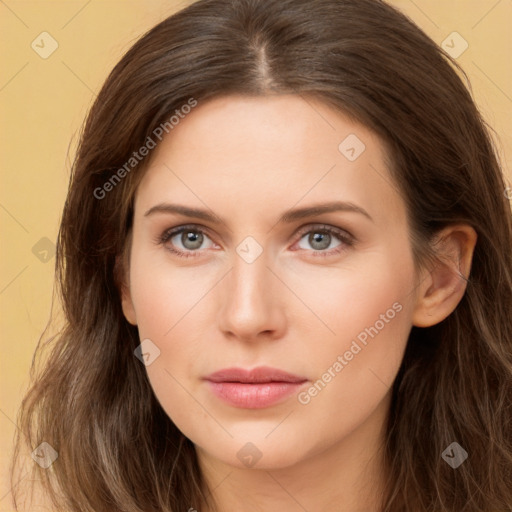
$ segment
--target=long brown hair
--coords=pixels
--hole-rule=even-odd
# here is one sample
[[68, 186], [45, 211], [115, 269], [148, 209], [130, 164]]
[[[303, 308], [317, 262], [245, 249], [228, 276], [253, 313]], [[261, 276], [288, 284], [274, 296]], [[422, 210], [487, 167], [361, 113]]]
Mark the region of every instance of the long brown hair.
[[[498, 512], [512, 511], [512, 221], [506, 188], [491, 137], [461, 77], [466, 78], [462, 69], [403, 14], [379, 0], [200, 0], [160, 23], [137, 41], [111, 72], [89, 113], [75, 159], [59, 235], [56, 263], [56, 280], [65, 318], [64, 328], [44, 343], [40, 340], [36, 355], [49, 354], [39, 372], [33, 362], [33, 382], [20, 408], [16, 458], [25, 442], [31, 450], [45, 440], [58, 452], [58, 459], [46, 470], [32, 464], [55, 506], [74, 511], [182, 511], [203, 504], [208, 496], [192, 444], [169, 419], [154, 396], [144, 368], [133, 352], [140, 342], [137, 331], [123, 316], [120, 299], [121, 257], [129, 243], [135, 191], [150, 158], [126, 168], [126, 163], [183, 104], [236, 93], [248, 95], [293, 94], [318, 98], [336, 110], [351, 115], [379, 135], [391, 154], [390, 172], [408, 207], [413, 248], [418, 264], [435, 254], [435, 232], [452, 223], [468, 223], [479, 235], [466, 292], [453, 314], [432, 328], [412, 328], [402, 365], [393, 386], [386, 447], [389, 479], [386, 495], [382, 497], [382, 512]], [[442, 452], [455, 440], [470, 454], [467, 460], [455, 470], [441, 458]]]

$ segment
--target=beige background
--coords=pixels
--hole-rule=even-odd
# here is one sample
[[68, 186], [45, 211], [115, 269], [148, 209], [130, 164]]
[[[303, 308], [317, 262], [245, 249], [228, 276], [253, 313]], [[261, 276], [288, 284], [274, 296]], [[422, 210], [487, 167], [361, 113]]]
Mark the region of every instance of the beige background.
[[[0, 268], [1, 341], [0, 376], [0, 512], [12, 511], [10, 485], [7, 476], [17, 409], [28, 380], [29, 365], [39, 336], [46, 325], [50, 311], [54, 264], [53, 250], [61, 211], [65, 199], [70, 163], [81, 123], [104, 79], [120, 57], [143, 32], [174, 11], [191, 2], [171, 0], [120, 0], [44, 1], [0, 0], [0, 36], [3, 50], [0, 59], [0, 152], [0, 225], [2, 241]], [[512, 71], [510, 67], [512, 0], [392, 0], [392, 4], [400, 8], [419, 25], [440, 45], [455, 30], [468, 44], [468, 48], [457, 58], [470, 77], [476, 101], [486, 119], [496, 131], [496, 138], [509, 186], [512, 181]], [[460, 51], [465, 44], [457, 35], [447, 40], [453, 51]], [[51, 49], [52, 36], [59, 48], [45, 59], [40, 56]]]

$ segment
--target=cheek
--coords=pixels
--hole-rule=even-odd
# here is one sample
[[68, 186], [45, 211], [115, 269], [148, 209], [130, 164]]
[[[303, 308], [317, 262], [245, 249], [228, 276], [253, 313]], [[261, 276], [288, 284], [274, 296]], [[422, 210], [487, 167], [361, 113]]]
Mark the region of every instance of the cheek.
[[196, 419], [202, 410], [195, 410], [191, 396], [194, 392], [190, 385], [190, 377], [193, 373], [193, 365], [200, 357], [200, 349], [192, 340], [191, 322], [197, 313], [192, 307], [198, 303], [199, 298], [191, 286], [187, 286], [179, 269], [172, 270], [170, 266], [152, 266], [134, 257], [133, 264], [137, 270], [132, 275], [131, 283], [133, 300], [136, 313], [140, 340], [151, 340], [151, 348], [159, 353], [146, 368], [148, 379], [157, 399], [171, 420], [177, 425], [187, 430], [191, 413]]
[[[408, 327], [411, 318], [410, 311], [414, 297], [415, 271], [411, 252], [404, 238], [403, 243], [386, 246], [380, 246], [374, 250], [368, 250], [360, 254], [349, 255], [345, 261], [337, 266], [322, 269], [302, 267], [293, 272], [293, 277], [288, 279], [294, 292], [309, 306], [318, 318], [316, 340], [319, 333], [325, 342], [315, 349], [342, 349], [360, 334], [363, 342], [365, 330], [375, 326], [380, 333], [404, 332], [403, 326]], [[300, 317], [294, 316], [292, 321], [301, 324]]]
[[199, 303], [208, 286], [203, 277], [199, 279], [198, 273], [190, 268], [175, 266], [169, 262], [167, 256], [161, 247], [154, 250], [135, 250], [132, 254], [130, 280], [131, 294], [136, 314], [140, 337], [145, 337], [163, 340], [170, 337], [181, 318], [186, 320], [186, 314]]
[[318, 283], [318, 287], [329, 299], [321, 302], [322, 317], [334, 333], [326, 331], [325, 343], [321, 343], [308, 353], [308, 359], [316, 371], [316, 381], [298, 398], [312, 416], [319, 415], [328, 410], [335, 425], [344, 430], [361, 422], [384, 399], [396, 376], [402, 360], [412, 322], [415, 272], [411, 253], [397, 246], [391, 250], [367, 254], [364, 262], [347, 269], [339, 279]]
[[[150, 250], [138, 250], [135, 245], [131, 260], [130, 282], [132, 299], [136, 314], [140, 340], [149, 339], [161, 353], [146, 368], [148, 377], [157, 397], [172, 420], [179, 424], [186, 423], [191, 406], [191, 393], [195, 392], [196, 381], [192, 378], [197, 374], [196, 368], [205, 355], [203, 330], [212, 323], [203, 321], [206, 315], [205, 306], [208, 302], [207, 292], [216, 283], [216, 275], [211, 275], [211, 282], [207, 279], [213, 272], [198, 272], [191, 267], [181, 267], [171, 264], [161, 249], [157, 252]], [[202, 413], [199, 409], [195, 413]]]

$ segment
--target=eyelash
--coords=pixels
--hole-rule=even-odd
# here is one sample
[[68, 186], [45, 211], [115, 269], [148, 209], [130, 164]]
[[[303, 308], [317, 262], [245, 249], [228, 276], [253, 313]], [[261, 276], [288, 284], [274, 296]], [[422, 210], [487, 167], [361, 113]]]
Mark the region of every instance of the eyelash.
[[[301, 229], [297, 235], [299, 236], [299, 241], [307, 234], [313, 232], [326, 233], [338, 239], [342, 244], [329, 251], [321, 250], [312, 250], [316, 257], [327, 257], [341, 253], [354, 245], [355, 241], [354, 237], [344, 230], [327, 225], [317, 224], [319, 225], [310, 225], [303, 229]], [[156, 238], [155, 242], [159, 245], [164, 245], [175, 236], [184, 232], [193, 232], [202, 234], [208, 236], [207, 232], [199, 226], [194, 225], [186, 225], [166, 230]], [[181, 257], [187, 258], [200, 256], [200, 250], [194, 250], [182, 251], [173, 247], [165, 246], [169, 251]]]

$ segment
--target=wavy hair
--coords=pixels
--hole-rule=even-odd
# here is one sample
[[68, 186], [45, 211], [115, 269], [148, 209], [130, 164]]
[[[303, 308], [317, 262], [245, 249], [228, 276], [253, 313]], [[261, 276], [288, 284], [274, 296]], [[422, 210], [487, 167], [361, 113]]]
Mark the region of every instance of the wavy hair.
[[[11, 479], [25, 444], [31, 450], [46, 440], [60, 455], [48, 470], [33, 464], [32, 470], [55, 507], [76, 512], [178, 512], [212, 500], [198, 467], [194, 446], [167, 417], [152, 391], [143, 365], [133, 354], [140, 342], [137, 329], [123, 318], [120, 296], [122, 257], [130, 241], [135, 191], [151, 157], [128, 169], [114, 184], [113, 177], [162, 123], [193, 98], [200, 104], [210, 98], [235, 94], [258, 96], [293, 94], [315, 98], [361, 122], [376, 133], [389, 151], [391, 175], [407, 206], [415, 260], [421, 265], [435, 257], [435, 234], [449, 224], [467, 223], [477, 231], [478, 239], [465, 294], [452, 315], [431, 328], [412, 328], [402, 363], [392, 388], [392, 401], [386, 432], [387, 489], [382, 498], [381, 512], [512, 512], [512, 221], [506, 186], [490, 131], [476, 107], [463, 69], [405, 16], [382, 0], [200, 0], [162, 21], [139, 39], [112, 70], [86, 118], [73, 166], [59, 232], [56, 262], [56, 287], [65, 322], [56, 335], [40, 338], [31, 369], [31, 383], [18, 414], [19, 428]], [[455, 470], [443, 461], [440, 453], [455, 440], [469, 452], [469, 458]], [[112, 185], [102, 199], [98, 192], [109, 180]], [[17, 486], [13, 492], [16, 509], [19, 501]]]

